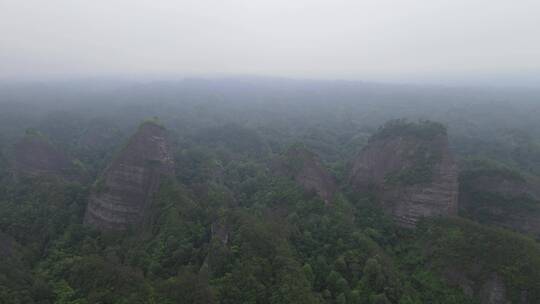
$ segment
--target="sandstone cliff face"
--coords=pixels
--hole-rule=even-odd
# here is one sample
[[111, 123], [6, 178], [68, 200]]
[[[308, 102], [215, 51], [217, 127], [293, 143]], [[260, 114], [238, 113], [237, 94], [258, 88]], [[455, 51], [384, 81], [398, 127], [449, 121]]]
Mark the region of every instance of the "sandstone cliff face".
[[54, 175], [63, 176], [67, 174], [72, 166], [71, 162], [67, 155], [60, 150], [57, 149], [45, 139], [39, 136], [26, 136], [16, 144], [14, 148], [15, 160], [15, 168], [18, 173], [25, 175], [35, 176], [40, 175]]
[[280, 171], [284, 174], [292, 178], [308, 192], [313, 192], [323, 199], [326, 204], [330, 204], [337, 189], [336, 182], [334, 178], [321, 164], [317, 156], [302, 146], [295, 145], [286, 152], [278, 166]]
[[110, 165], [102, 176], [97, 182], [90, 197], [85, 216], [85, 223], [103, 230], [123, 230], [140, 221], [151, 201], [153, 195], [158, 189], [161, 177], [174, 174], [174, 163], [164, 128], [152, 122], [146, 122], [140, 126], [136, 134], [132, 137], [127, 145]]
[[372, 138], [367, 146], [353, 162], [349, 177], [350, 184], [357, 191], [374, 191], [386, 212], [394, 218], [397, 224], [406, 227], [413, 227], [421, 217], [447, 216], [456, 214], [458, 194], [457, 168], [448, 148], [448, 140], [445, 132], [441, 132], [427, 136], [417, 136], [410, 134], [397, 132], [398, 134]]
[[483, 223], [500, 226], [524, 233], [528, 233], [540, 238], [540, 182], [515, 173], [513, 174], [502, 168], [482, 169], [476, 168], [464, 170], [460, 175], [460, 188], [459, 203], [461, 215]]

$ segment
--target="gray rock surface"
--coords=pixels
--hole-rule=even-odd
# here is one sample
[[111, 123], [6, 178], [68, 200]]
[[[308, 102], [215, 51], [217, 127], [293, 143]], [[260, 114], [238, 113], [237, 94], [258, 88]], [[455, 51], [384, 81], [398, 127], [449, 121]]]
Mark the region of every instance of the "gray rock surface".
[[457, 168], [448, 147], [448, 140], [446, 134], [441, 134], [429, 139], [415, 137], [410, 135], [402, 136], [392, 136], [371, 141], [353, 162], [349, 177], [349, 182], [356, 191], [374, 191], [386, 212], [392, 216], [399, 225], [412, 228], [421, 217], [448, 216], [457, 214], [458, 187]]
[[132, 137], [127, 145], [113, 161], [96, 183], [90, 197], [85, 216], [85, 223], [103, 230], [123, 230], [134, 224], [138, 223], [144, 215], [151, 202], [153, 196], [158, 189], [161, 177], [174, 174], [174, 162], [164, 128], [152, 122], [147, 122], [142, 124], [136, 134]]

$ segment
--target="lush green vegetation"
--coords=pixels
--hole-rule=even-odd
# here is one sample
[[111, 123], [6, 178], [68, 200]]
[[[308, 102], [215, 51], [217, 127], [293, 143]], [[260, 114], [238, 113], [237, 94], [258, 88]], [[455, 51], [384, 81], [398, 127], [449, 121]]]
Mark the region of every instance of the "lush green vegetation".
[[441, 160], [441, 151], [437, 149], [438, 148], [427, 143], [420, 142], [416, 148], [413, 155], [406, 156], [405, 160], [409, 165], [395, 172], [388, 173], [385, 179], [385, 183], [396, 184], [412, 185], [432, 182], [435, 165]]
[[317, 161], [317, 156], [312, 152], [307, 149], [304, 144], [298, 143], [294, 143], [288, 147], [284, 154], [279, 156], [280, 160], [279, 164], [285, 166], [285, 174], [289, 174], [294, 177], [304, 166], [306, 161], [312, 159]]
[[[266, 175], [259, 171], [260, 178], [253, 187], [257, 189], [245, 198], [243, 206], [231, 206], [231, 190], [217, 185], [209, 185], [202, 197], [172, 179], [162, 186], [144, 228], [119, 234], [101, 234], [80, 225], [86, 190], [75, 185], [39, 180], [26, 181], [25, 186], [18, 184], [5, 187], [6, 197], [16, 198], [19, 204], [2, 203], [1, 228], [15, 237], [28, 251], [20, 257], [29, 264], [26, 274], [34, 283], [23, 289], [26, 293], [14, 295], [11, 289], [4, 299], [10, 303], [21, 301], [47, 303], [175, 303], [179, 301], [200, 303], [474, 303], [459, 290], [445, 284], [438, 267], [453, 267], [455, 262], [447, 257], [464, 256], [468, 248], [456, 247], [453, 237], [447, 240], [442, 236], [453, 235], [455, 229], [466, 229], [460, 246], [472, 246], [469, 235], [486, 233], [496, 239], [484, 246], [493, 249], [497, 241], [516, 243], [511, 252], [500, 251], [501, 259], [512, 259], [523, 250], [528, 250], [527, 263], [534, 263], [535, 246], [529, 248], [532, 241], [500, 231], [483, 229], [467, 222], [437, 222], [424, 226], [416, 232], [403, 232], [397, 229], [369, 197], [343, 196], [330, 208], [315, 196], [307, 196], [291, 181]], [[225, 245], [211, 235], [210, 226], [219, 221], [225, 223], [230, 237]], [[425, 254], [422, 248], [434, 248], [430, 240], [437, 240], [438, 251]], [[522, 273], [527, 283], [533, 281], [535, 276]], [[499, 259], [488, 264], [495, 268]]]
[[460, 193], [462, 204], [460, 214], [465, 217], [476, 220], [481, 223], [496, 225], [501, 225], [518, 227], [519, 223], [512, 223], [508, 215], [509, 214], [520, 217], [529, 217], [533, 218], [540, 215], [540, 201], [536, 196], [534, 182], [529, 180], [533, 177], [521, 172], [517, 169], [489, 159], [479, 159], [475, 158], [463, 162], [459, 180], [460, 182]]
[[[394, 259], [393, 247], [400, 242], [394, 226], [368, 198], [340, 198], [332, 208], [327, 206], [317, 197], [307, 196], [292, 181], [268, 175], [262, 167], [244, 162], [226, 163], [228, 188], [211, 179], [203, 190], [198, 189], [205, 162], [195, 163], [195, 176], [185, 178], [186, 187], [173, 180], [163, 184], [144, 228], [120, 234], [102, 234], [81, 226], [86, 188], [59, 181], [36, 179], [5, 185], [0, 218], [0, 228], [11, 235], [29, 251], [21, 257], [34, 269], [31, 276], [38, 286], [28, 286], [28, 294], [6, 297], [5, 301], [30, 301], [35, 292], [33, 302], [86, 303], [174, 303], [187, 300], [191, 303], [360, 303], [398, 303], [420, 303], [432, 296], [426, 293], [441, 293], [441, 297], [460, 292], [450, 289], [446, 291], [441, 279], [433, 273], [429, 286], [413, 287]], [[212, 223], [223, 221], [230, 235], [227, 245], [215, 240], [210, 229]], [[241, 205], [236, 207], [231, 196], [241, 195]], [[250, 185], [241, 185], [246, 176], [253, 176]], [[45, 299], [37, 297], [46, 293]]]
[[[454, 270], [478, 286], [495, 273], [503, 278], [510, 298], [514, 303], [525, 289], [530, 303], [540, 302], [538, 243], [524, 236], [459, 219], [425, 221], [414, 231], [396, 228], [370, 193], [350, 193], [346, 182], [349, 163], [371, 136], [374, 140], [395, 136], [415, 136], [428, 144], [411, 157], [412, 166], [388, 177], [388, 182], [417, 184], [430, 181], [432, 166], [440, 156], [429, 149], [429, 141], [447, 131], [441, 124], [417, 118], [422, 117], [445, 122], [456, 157], [487, 156], [505, 165], [488, 166], [482, 162], [470, 162], [462, 175], [462, 191], [467, 191], [470, 179], [498, 174], [517, 183], [540, 172], [537, 106], [530, 106], [528, 97], [508, 95], [522, 103], [518, 106], [496, 103], [501, 93], [494, 95], [479, 92], [454, 99], [452, 90], [418, 95], [415, 90], [394, 88], [381, 95], [376, 86], [360, 89], [351, 84], [256, 85], [202, 84], [196, 81], [177, 87], [158, 84], [96, 94], [82, 90], [64, 96], [56, 91], [2, 90], [0, 118], [0, 303], [63, 303], [78, 304], [109, 303], [289, 303], [363, 304], [478, 303], [477, 289], [467, 296], [458, 285], [449, 283], [446, 272]], [[163, 183], [143, 224], [123, 233], [102, 233], [81, 225], [90, 190], [104, 186], [97, 176], [123, 147], [122, 143], [146, 117], [159, 116], [174, 144], [176, 175]], [[12, 147], [32, 127], [75, 160], [87, 177], [76, 182], [60, 178], [19, 176], [12, 171]], [[313, 194], [305, 193], [292, 181], [273, 172], [272, 162], [297, 141], [320, 158], [340, 182], [341, 190], [330, 207]], [[496, 205], [499, 198], [478, 194], [479, 201]], [[514, 199], [499, 202], [505, 206], [530, 206]], [[407, 117], [411, 120], [394, 120], [377, 130], [377, 126], [394, 117]]]
[[418, 240], [421, 249], [429, 245], [430, 251], [428, 258], [436, 269], [443, 271], [451, 268], [465, 274], [474, 281], [496, 274], [502, 277], [508, 289], [509, 299], [512, 303], [519, 303], [523, 296], [522, 290], [527, 290], [527, 298], [530, 303], [540, 302], [540, 273], [536, 270], [540, 265], [540, 245], [532, 239], [498, 228], [491, 228], [463, 219], [446, 219], [435, 221], [427, 221], [418, 228]]
[[398, 152], [400, 154], [405, 165], [398, 170], [388, 173], [385, 177], [385, 182], [391, 184], [396, 184], [413, 185], [417, 184], [428, 183], [432, 180], [435, 164], [439, 162], [442, 156], [439, 144], [431, 141], [442, 135], [446, 135], [446, 127], [440, 123], [427, 120], [421, 120], [414, 122], [409, 121], [405, 119], [396, 119], [387, 122], [376, 130], [369, 140], [370, 143], [381, 140], [392, 138], [409, 137], [412, 144], [408, 148], [407, 143], [403, 144], [402, 151]]
[[481, 177], [499, 178], [510, 181], [519, 182], [526, 182], [525, 177], [518, 169], [508, 166], [496, 161], [486, 158], [473, 158], [464, 160], [461, 165], [461, 172], [460, 177], [463, 181], [463, 184], [468, 184], [472, 180]]

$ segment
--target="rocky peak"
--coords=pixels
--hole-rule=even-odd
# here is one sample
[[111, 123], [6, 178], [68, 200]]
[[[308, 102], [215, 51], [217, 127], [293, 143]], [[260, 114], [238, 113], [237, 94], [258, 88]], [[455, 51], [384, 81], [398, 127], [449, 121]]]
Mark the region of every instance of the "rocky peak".
[[458, 184], [457, 179], [457, 168], [448, 147], [448, 140], [445, 127], [438, 123], [428, 121], [410, 122], [403, 120], [389, 121], [371, 137], [368, 144], [354, 160], [350, 171], [349, 182], [355, 191], [374, 191], [384, 210], [393, 217], [399, 225], [412, 228], [421, 217], [456, 215], [457, 211]]
[[285, 175], [292, 178], [308, 192], [314, 192], [318, 195], [328, 204], [331, 202], [334, 195], [337, 190], [336, 182], [334, 178], [321, 163], [317, 156], [302, 145], [297, 144], [290, 147], [282, 157], [279, 164], [280, 171]]
[[103, 230], [123, 230], [140, 221], [151, 202], [152, 196], [158, 189], [161, 177], [174, 174], [174, 162], [166, 135], [166, 130], [155, 122], [149, 121], [142, 124], [124, 148], [112, 162], [95, 184], [90, 197], [85, 216], [85, 223]]

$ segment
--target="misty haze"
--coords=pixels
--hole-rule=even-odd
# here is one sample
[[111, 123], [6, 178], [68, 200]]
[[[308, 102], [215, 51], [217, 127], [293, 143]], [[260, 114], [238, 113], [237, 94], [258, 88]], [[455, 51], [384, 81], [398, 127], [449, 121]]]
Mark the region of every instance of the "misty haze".
[[0, 0], [0, 304], [132, 304], [212, 303], [229, 304], [284, 304], [289, 303], [352, 304], [540, 304], [540, 1], [354, 0], [236, 0], [164, 1]]

